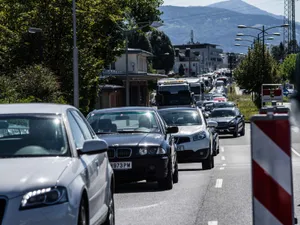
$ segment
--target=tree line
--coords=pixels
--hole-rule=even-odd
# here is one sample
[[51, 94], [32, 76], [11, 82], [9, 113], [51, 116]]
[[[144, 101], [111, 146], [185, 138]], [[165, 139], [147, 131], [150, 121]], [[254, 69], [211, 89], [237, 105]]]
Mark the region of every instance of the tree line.
[[[55, 102], [72, 104], [73, 98], [73, 38], [72, 1], [50, 0], [41, 1], [37, 0], [14, 0], [2, 0], [0, 4], [0, 103], [25, 102]], [[77, 32], [78, 61], [79, 65], [80, 101], [81, 111], [87, 112], [94, 107], [100, 83], [99, 75], [103, 69], [113, 62], [124, 52], [125, 40], [123, 29], [142, 23], [154, 21], [161, 21], [160, 17], [162, 13], [158, 8], [163, 4], [163, 0], [76, 0]], [[164, 69], [167, 73], [173, 66], [174, 51], [171, 41], [163, 32], [154, 30], [149, 26], [132, 33], [129, 38], [129, 48], [139, 48], [152, 52], [155, 56], [150, 61], [150, 69]], [[30, 32], [30, 27], [40, 28], [41, 32]], [[167, 52], [170, 57], [165, 57]], [[124, 21], [131, 21], [125, 24]]]

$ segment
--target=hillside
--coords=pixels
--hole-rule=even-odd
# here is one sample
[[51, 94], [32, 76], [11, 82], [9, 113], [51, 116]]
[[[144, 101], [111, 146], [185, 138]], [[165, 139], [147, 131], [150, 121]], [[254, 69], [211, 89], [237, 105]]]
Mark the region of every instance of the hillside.
[[[267, 15], [259, 15], [245, 14], [219, 8], [211, 7], [186, 7], [166, 6], [162, 6], [161, 9], [163, 12], [162, 18], [165, 24], [161, 29], [169, 35], [174, 45], [175, 44], [184, 44], [190, 41], [190, 34], [192, 29], [194, 32], [194, 42], [219, 44], [225, 51], [246, 52], [247, 48], [239, 47], [234, 46], [236, 34], [242, 31], [244, 34], [257, 35], [259, 31], [248, 29], [239, 29], [236, 27], [240, 24], [251, 26], [257, 26], [261, 27], [263, 23], [267, 27], [281, 25], [283, 20]], [[278, 44], [284, 39], [282, 37], [276, 37], [274, 41], [270, 41], [271, 44]], [[283, 33], [283, 28], [277, 28], [272, 30], [272, 32], [278, 32]], [[297, 37], [299, 38], [300, 25], [297, 25], [298, 34]], [[251, 44], [250, 42], [242, 42], [246, 45]]]

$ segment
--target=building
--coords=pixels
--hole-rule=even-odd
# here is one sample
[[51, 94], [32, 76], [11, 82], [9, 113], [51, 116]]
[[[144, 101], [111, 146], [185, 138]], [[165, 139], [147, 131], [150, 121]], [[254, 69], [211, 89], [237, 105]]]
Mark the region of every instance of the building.
[[[221, 54], [223, 53], [223, 49], [217, 48], [218, 45], [205, 43], [202, 44], [198, 43], [193, 44], [177, 45], [174, 46], [176, 54], [175, 59], [174, 72], [179, 74], [179, 68], [182, 64], [185, 71], [185, 75], [189, 75], [189, 64], [190, 66], [191, 75], [197, 75], [213, 71], [223, 66], [223, 60]], [[190, 58], [188, 53], [188, 49], [190, 49]]]
[[[128, 49], [128, 70], [129, 84], [130, 106], [149, 106], [149, 98], [148, 81], [155, 81], [159, 79], [167, 77], [166, 75], [158, 74], [154, 74], [148, 73], [148, 57], [153, 57], [152, 53], [139, 49]], [[100, 79], [106, 78], [111, 76], [115, 77], [120, 80], [124, 84], [122, 86], [114, 85], [103, 85], [100, 89], [99, 97], [95, 108], [119, 107], [126, 105], [126, 91], [125, 87], [126, 77], [126, 57], [125, 53], [118, 57], [109, 67], [101, 72]]]

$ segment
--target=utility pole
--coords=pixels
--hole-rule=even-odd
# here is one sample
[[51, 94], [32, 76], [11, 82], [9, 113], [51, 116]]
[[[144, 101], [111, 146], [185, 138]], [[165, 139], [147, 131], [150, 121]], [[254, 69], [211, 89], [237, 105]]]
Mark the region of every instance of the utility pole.
[[76, 4], [75, 0], [72, 1], [73, 5], [73, 70], [74, 88], [73, 86], [74, 92], [74, 107], [79, 108], [79, 86], [78, 67], [78, 54], [77, 41], [76, 22]]

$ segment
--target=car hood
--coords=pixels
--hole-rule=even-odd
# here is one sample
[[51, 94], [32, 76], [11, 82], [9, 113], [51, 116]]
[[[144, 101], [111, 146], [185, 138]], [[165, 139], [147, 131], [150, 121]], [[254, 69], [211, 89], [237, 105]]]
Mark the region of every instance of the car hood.
[[107, 142], [109, 146], [129, 146], [150, 145], [159, 145], [163, 142], [164, 138], [165, 137], [161, 134], [157, 133], [128, 133], [124, 134], [102, 134], [97, 136]]
[[204, 125], [201, 125], [197, 126], [178, 126], [178, 133], [177, 133], [172, 136], [177, 136], [186, 135], [190, 135], [204, 130]]
[[213, 118], [209, 118], [208, 121], [225, 122], [229, 122], [235, 118], [236, 117], [215, 117]]
[[0, 187], [0, 196], [3, 195], [9, 198], [13, 198], [23, 194], [28, 191], [51, 187], [57, 184], [58, 179], [71, 162], [71, 157], [37, 157], [35, 158], [0, 158], [0, 179], [4, 182], [1, 182]]

